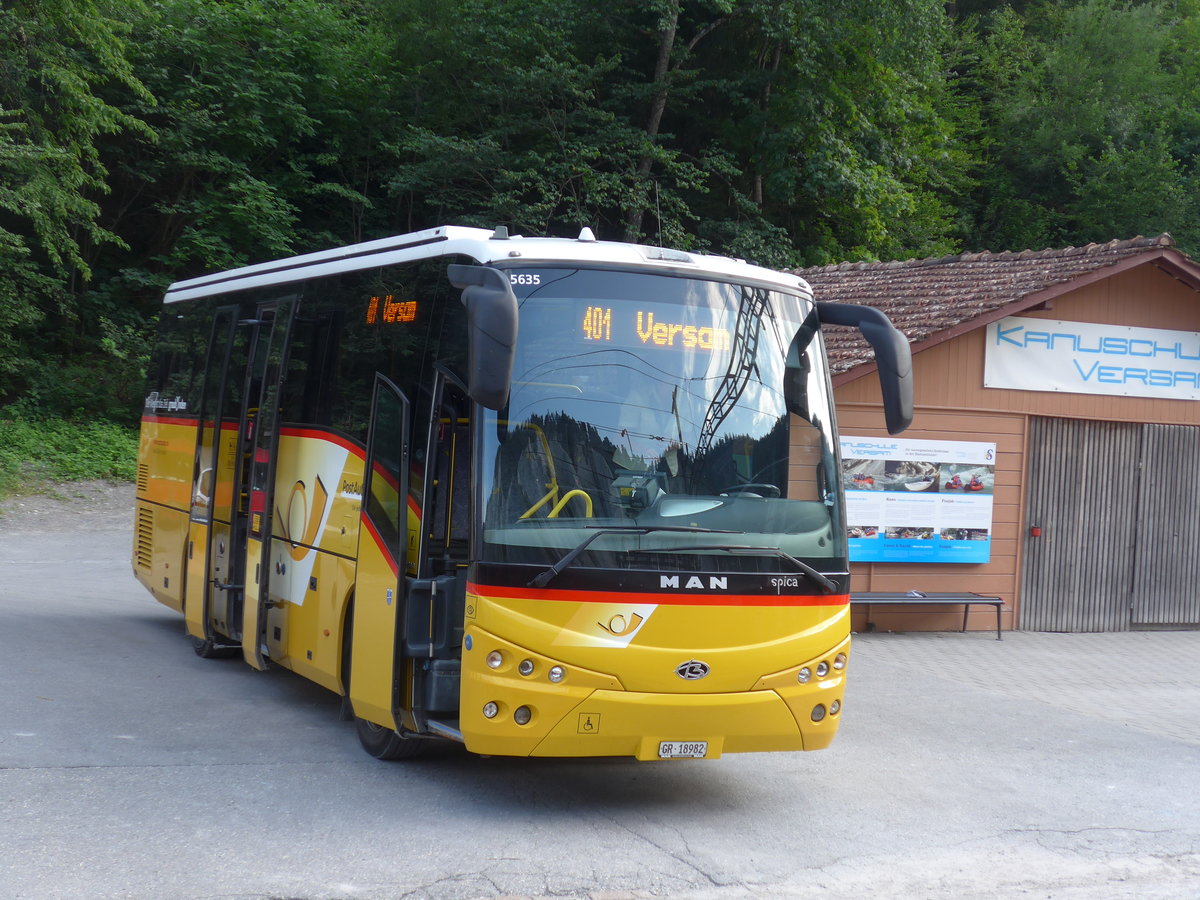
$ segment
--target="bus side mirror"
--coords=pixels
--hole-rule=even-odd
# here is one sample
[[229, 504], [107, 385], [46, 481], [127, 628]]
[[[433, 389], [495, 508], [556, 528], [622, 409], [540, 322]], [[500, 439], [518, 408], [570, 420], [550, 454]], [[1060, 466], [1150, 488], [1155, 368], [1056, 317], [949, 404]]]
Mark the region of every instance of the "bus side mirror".
[[462, 301], [467, 313], [469, 362], [467, 392], [471, 398], [485, 407], [495, 410], [503, 408], [510, 392], [518, 326], [518, 303], [505, 272], [490, 267], [450, 264], [446, 272], [453, 286], [462, 290]]
[[891, 322], [884, 313], [872, 307], [829, 302], [817, 302], [816, 307], [822, 324], [858, 327], [874, 351], [883, 398], [886, 424], [889, 434], [899, 434], [910, 425], [913, 417], [913, 402], [911, 349], [907, 339]]

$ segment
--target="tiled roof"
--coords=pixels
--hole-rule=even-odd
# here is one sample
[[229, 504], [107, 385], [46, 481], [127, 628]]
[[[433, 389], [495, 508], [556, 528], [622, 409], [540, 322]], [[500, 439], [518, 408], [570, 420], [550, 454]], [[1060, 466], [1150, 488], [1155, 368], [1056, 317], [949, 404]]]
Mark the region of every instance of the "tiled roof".
[[[938, 258], [872, 263], [855, 262], [793, 270], [811, 284], [816, 299], [873, 306], [883, 311], [914, 345], [946, 333], [970, 330], [972, 320], [979, 320], [978, 327], [1005, 314], [1002, 308], [1015, 305], [1028, 297], [1139, 256], [1158, 257], [1167, 251], [1186, 264], [1188, 258], [1174, 250], [1174, 242], [1169, 234], [1054, 250], [968, 253]], [[872, 352], [856, 329], [829, 326], [824, 332], [833, 374], [843, 373], [874, 360]]]

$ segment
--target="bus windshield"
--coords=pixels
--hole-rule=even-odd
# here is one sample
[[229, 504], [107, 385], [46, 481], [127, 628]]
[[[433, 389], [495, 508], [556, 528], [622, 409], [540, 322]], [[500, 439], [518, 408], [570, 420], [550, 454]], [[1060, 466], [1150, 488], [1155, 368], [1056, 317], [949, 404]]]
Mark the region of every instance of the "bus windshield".
[[570, 566], [634, 569], [754, 572], [797, 572], [796, 565], [842, 574], [846, 564], [845, 533], [840, 521], [832, 406], [815, 314], [808, 299], [762, 286], [642, 272], [578, 268], [526, 268], [508, 271], [520, 305], [520, 333], [508, 406], [485, 417], [482, 441], [482, 561], [552, 566], [574, 551]]

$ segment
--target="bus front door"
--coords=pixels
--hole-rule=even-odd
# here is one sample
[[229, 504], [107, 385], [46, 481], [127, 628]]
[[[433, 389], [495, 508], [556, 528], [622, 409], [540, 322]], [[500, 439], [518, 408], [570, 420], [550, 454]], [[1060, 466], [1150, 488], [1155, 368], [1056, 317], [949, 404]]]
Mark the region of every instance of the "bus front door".
[[409, 439], [409, 401], [402, 391], [382, 375], [377, 375], [374, 389], [362, 506], [355, 594], [351, 626], [349, 681], [349, 694], [355, 717], [390, 729], [413, 728], [413, 721], [399, 721], [402, 672], [397, 674], [401, 657], [398, 646], [402, 612], [405, 607], [405, 574], [410, 524], [409, 491], [410, 444]]

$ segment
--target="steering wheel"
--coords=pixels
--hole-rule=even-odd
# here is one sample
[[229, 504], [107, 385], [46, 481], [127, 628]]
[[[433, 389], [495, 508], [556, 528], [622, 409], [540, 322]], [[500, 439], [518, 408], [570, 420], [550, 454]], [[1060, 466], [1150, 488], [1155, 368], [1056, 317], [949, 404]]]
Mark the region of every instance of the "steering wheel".
[[720, 490], [718, 494], [724, 496], [732, 494], [750, 494], [764, 497], [777, 498], [781, 496], [781, 492], [779, 487], [773, 484], [761, 483], [744, 483]]

